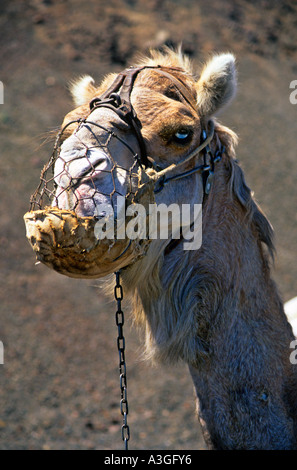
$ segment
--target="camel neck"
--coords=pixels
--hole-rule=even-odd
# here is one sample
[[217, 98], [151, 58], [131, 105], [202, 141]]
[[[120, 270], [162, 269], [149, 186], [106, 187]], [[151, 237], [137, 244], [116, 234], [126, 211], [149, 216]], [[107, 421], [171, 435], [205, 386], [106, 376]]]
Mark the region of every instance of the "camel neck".
[[241, 244], [237, 243], [235, 252], [229, 247], [229, 257], [224, 257], [224, 272], [222, 263], [218, 262], [214, 265], [215, 284], [219, 297], [208, 295], [212, 305], [208, 313], [208, 322], [206, 309], [202, 315], [202, 328], [199, 324], [199, 312], [197, 318], [197, 329], [201, 343], [203, 338], [207, 353], [189, 366], [197, 396], [199, 417], [205, 439], [210, 448], [221, 449], [293, 449], [296, 444], [297, 431], [295, 402], [296, 398], [297, 376], [294, 366], [290, 362], [290, 344], [293, 339], [292, 329], [288, 323], [276, 288], [270, 277], [269, 268], [260, 243], [256, 239], [252, 230], [246, 230]]
[[[134, 298], [136, 320], [145, 327], [147, 355], [158, 361], [176, 361], [181, 359], [189, 365], [198, 400], [199, 417], [205, 438], [210, 447], [218, 449], [292, 449], [296, 445], [297, 427], [296, 419], [297, 411], [293, 404], [297, 402], [297, 374], [294, 367], [290, 362], [290, 344], [294, 337], [283, 310], [283, 306], [271, 277], [268, 259], [264, 252], [262, 241], [269, 247], [269, 237], [268, 222], [254, 206], [249, 214], [239, 202], [223, 193], [223, 189], [211, 195], [204, 210], [203, 241], [200, 250], [184, 252], [181, 244], [160, 259], [160, 252], [155, 252], [155, 264], [147, 269], [149, 257], [140, 262], [142, 267], [135, 265], [134, 280], [139, 272]], [[134, 284], [126, 278], [126, 283], [130, 288]], [[225, 200], [220, 203], [218, 194]]]

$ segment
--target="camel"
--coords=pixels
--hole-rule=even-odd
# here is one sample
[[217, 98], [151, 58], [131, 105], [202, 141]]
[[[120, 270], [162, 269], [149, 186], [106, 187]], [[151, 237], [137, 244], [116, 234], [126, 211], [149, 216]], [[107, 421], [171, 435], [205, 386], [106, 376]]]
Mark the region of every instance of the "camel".
[[[283, 303], [271, 275], [271, 268], [274, 252], [272, 227], [254, 199], [235, 156], [237, 138], [234, 132], [218, 122], [216, 116], [235, 97], [237, 76], [234, 56], [230, 53], [216, 54], [204, 65], [196, 80], [192, 63], [179, 51], [155, 51], [139, 61], [138, 70], [130, 84], [130, 98], [139, 133], [110, 105], [93, 107], [91, 121], [99, 126], [83, 124], [77, 134], [71, 122], [89, 115], [89, 103], [112, 87], [117, 75], [109, 74], [97, 88], [92, 77], [84, 76], [72, 85], [72, 93], [76, 107], [64, 119], [65, 134], [62, 148], [64, 161], [74, 161], [72, 171], [84, 176], [87, 168], [80, 169], [85, 148], [91, 149], [91, 167], [96, 169], [96, 186], [99, 196], [90, 197], [90, 185], [77, 178], [80, 198], [75, 209], [80, 216], [92, 216], [98, 203], [110, 192], [110, 173], [105, 171], [110, 162], [103, 149], [94, 150], [94, 139], [106, 140], [106, 129], [117, 134], [140, 154], [143, 148], [158, 172], [174, 163], [178, 166], [180, 178], [176, 173], [155, 195], [157, 204], [202, 204], [202, 245], [197, 250], [185, 250], [182, 241], [173, 238], [152, 240], [145, 256], [120, 270], [124, 293], [132, 299], [135, 324], [145, 333], [145, 357], [153, 361], [171, 364], [181, 360], [188, 365], [197, 397], [197, 411], [204, 438], [209, 449], [295, 449], [297, 438], [297, 366], [290, 362], [291, 344], [295, 337], [284, 311]], [[204, 173], [194, 170], [202, 165], [205, 152], [195, 152], [203, 140], [203, 131], [210, 135], [213, 127], [208, 153], [221, 156]], [[131, 155], [118, 139], [112, 145], [112, 154], [120, 168], [131, 167]], [[114, 183], [117, 191], [124, 192], [128, 184], [121, 173]], [[58, 207], [67, 208], [63, 190], [56, 198]], [[56, 178], [57, 184], [61, 184], [61, 178]]]

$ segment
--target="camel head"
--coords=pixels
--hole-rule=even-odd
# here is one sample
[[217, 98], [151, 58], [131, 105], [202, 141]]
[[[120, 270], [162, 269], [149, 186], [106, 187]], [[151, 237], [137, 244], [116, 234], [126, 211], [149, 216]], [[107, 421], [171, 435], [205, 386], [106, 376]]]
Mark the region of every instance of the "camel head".
[[[218, 153], [231, 156], [234, 140], [233, 132], [216, 123], [215, 116], [234, 96], [236, 88], [235, 60], [232, 54], [217, 55], [210, 59], [196, 80], [190, 61], [180, 53], [168, 50], [164, 53], [153, 52], [139, 64], [120, 73], [108, 75], [97, 88], [92, 77], [85, 76], [72, 84], [71, 91], [77, 107], [66, 115], [57, 138], [53, 155], [42, 173], [41, 182], [31, 200], [33, 211], [25, 218], [28, 238], [39, 259], [60, 272], [81, 277], [100, 277], [126, 266], [131, 266], [146, 253], [149, 244], [160, 254], [172, 240], [182, 233], [185, 226], [189, 228], [197, 218], [194, 212], [189, 215], [186, 222], [173, 214], [167, 214], [166, 223], [169, 235], [154, 237], [146, 224], [139, 238], [137, 230], [150, 214], [151, 206], [201, 207]], [[113, 236], [115, 224], [119, 228], [119, 219], [126, 230], [129, 217], [133, 219], [136, 231], [125, 232], [123, 236]], [[134, 209], [142, 204], [145, 216], [140, 219]], [[112, 218], [113, 222], [108, 231], [100, 229]], [[160, 216], [156, 223], [158, 235], [163, 222]], [[99, 252], [91, 252], [91, 246], [97, 246], [100, 239]], [[54, 213], [34, 213], [35, 208]], [[147, 256], [148, 264], [152, 265], [154, 256]], [[70, 247], [76, 247], [76, 256], [70, 253]], [[106, 256], [103, 270], [101, 269], [103, 252]], [[82, 233], [86, 234], [88, 242], [83, 242]], [[128, 216], [127, 206], [133, 207]], [[110, 245], [102, 239], [113, 240]], [[61, 234], [57, 236], [59, 223]], [[108, 253], [112, 262], [108, 265]], [[119, 258], [122, 263], [114, 265]], [[124, 211], [124, 222], [120, 219]], [[47, 205], [43, 198], [50, 200]]]
[[[153, 52], [151, 58], [143, 60], [140, 66], [144, 68], [134, 77], [130, 92], [130, 101], [136, 117], [136, 121], [146, 153], [159, 172], [170, 166], [179, 164], [201, 144], [202, 130], [208, 128], [208, 123], [234, 96], [236, 85], [235, 59], [231, 54], [223, 54], [215, 56], [205, 65], [199, 78], [195, 80], [191, 65], [187, 59], [178, 53], [168, 51], [164, 54]], [[116, 209], [116, 195], [126, 195], [131, 189], [131, 168], [136, 171], [139, 162], [135, 161], [135, 155], [140, 155], [139, 140], [128, 122], [110, 106], [95, 106], [90, 114], [90, 102], [103, 95], [113, 83], [117, 76], [110, 74], [98, 88], [91, 77], [86, 76], [72, 84], [71, 90], [75, 103], [78, 107], [66, 115], [62, 127], [66, 129], [63, 133], [59, 156], [55, 165], [56, 198], [54, 204], [63, 209], [74, 209], [79, 216], [96, 216], [96, 207], [103, 204], [112, 205]], [[165, 187], [163, 191], [156, 195], [156, 202], [183, 204], [202, 201], [203, 191], [201, 175], [195, 174], [190, 178], [182, 178]], [[198, 154], [195, 158], [184, 164], [179, 171], [186, 172], [199, 162], [202, 156]], [[66, 189], [72, 185], [71, 196]], [[76, 121], [80, 119], [85, 120], [78, 125]], [[163, 67], [167, 74], [160, 73]]]

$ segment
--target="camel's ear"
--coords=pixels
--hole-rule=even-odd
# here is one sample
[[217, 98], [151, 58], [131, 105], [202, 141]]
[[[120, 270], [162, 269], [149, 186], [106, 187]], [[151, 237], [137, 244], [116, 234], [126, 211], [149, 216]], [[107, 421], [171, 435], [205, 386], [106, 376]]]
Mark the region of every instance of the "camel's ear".
[[95, 93], [96, 89], [94, 85], [94, 81], [92, 77], [86, 75], [81, 77], [77, 80], [71, 83], [69, 88], [76, 106], [80, 106], [85, 104], [89, 102], [93, 97]]
[[229, 103], [235, 95], [237, 82], [236, 76], [235, 57], [230, 53], [215, 55], [204, 67], [200, 77], [196, 84], [197, 92], [197, 100], [198, 110], [201, 116], [209, 117], [218, 112], [223, 107]]

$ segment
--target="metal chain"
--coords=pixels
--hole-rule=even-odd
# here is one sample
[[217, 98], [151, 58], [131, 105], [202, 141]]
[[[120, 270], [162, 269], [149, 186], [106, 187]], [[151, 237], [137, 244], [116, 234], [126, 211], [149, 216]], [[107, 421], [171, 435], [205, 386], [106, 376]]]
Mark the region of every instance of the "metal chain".
[[118, 329], [117, 345], [119, 354], [119, 362], [120, 384], [121, 399], [120, 404], [120, 410], [123, 417], [123, 424], [121, 429], [122, 437], [124, 442], [125, 450], [128, 450], [128, 442], [130, 438], [130, 431], [129, 427], [127, 423], [128, 407], [127, 394], [127, 378], [126, 373], [125, 350], [125, 339], [123, 334], [124, 316], [121, 305], [121, 301], [123, 300], [123, 291], [122, 287], [120, 283], [120, 271], [115, 273], [116, 277], [116, 284], [114, 290], [115, 300], [117, 301], [116, 322]]

